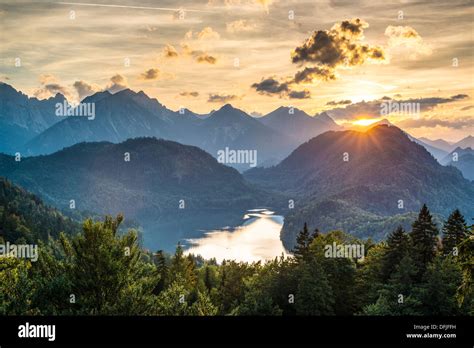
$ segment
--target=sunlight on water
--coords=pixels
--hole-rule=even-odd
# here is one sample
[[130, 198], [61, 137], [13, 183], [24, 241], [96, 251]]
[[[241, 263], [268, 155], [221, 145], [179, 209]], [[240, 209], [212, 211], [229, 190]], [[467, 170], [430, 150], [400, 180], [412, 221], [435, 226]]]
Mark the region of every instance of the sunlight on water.
[[186, 250], [186, 254], [194, 254], [203, 256], [205, 259], [216, 258], [217, 262], [222, 262], [223, 259], [249, 262], [273, 259], [282, 255], [287, 256], [288, 254], [283, 245], [280, 239], [280, 232], [283, 225], [283, 217], [278, 215], [273, 215], [273, 212], [263, 209], [254, 209], [248, 211], [243, 218], [244, 220], [241, 226], [207, 232], [202, 238], [192, 239], [186, 240], [191, 246]]

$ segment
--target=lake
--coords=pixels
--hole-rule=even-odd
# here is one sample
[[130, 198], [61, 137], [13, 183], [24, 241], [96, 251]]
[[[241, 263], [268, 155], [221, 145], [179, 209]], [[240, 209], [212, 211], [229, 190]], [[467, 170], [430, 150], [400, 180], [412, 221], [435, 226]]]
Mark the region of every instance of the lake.
[[275, 215], [272, 211], [265, 209], [254, 209], [246, 212], [237, 226], [229, 227], [223, 227], [205, 232], [202, 237], [186, 239], [186, 254], [194, 254], [203, 256], [206, 259], [214, 258], [221, 263], [223, 259], [249, 262], [269, 260], [282, 255], [287, 256], [288, 252], [284, 247], [280, 239], [280, 233], [284, 220], [283, 216]]

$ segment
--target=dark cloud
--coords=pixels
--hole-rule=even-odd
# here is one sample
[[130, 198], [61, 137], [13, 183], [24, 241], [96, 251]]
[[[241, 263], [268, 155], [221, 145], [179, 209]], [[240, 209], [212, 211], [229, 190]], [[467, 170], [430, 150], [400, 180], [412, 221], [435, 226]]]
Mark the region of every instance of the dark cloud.
[[160, 70], [156, 68], [151, 68], [144, 72], [145, 73], [140, 74], [140, 79], [147, 80], [155, 80], [159, 78], [160, 74]]
[[460, 100], [465, 99], [469, 97], [467, 94], [456, 94], [458, 95], [451, 96], [450, 99], [455, 100]]
[[320, 80], [327, 81], [337, 79], [333, 69], [324, 67], [315, 67], [307, 67], [303, 70], [296, 73], [294, 78], [294, 82], [298, 84], [301, 83], [310, 83], [314, 80]]
[[310, 91], [306, 90], [302, 90], [300, 91], [292, 91], [288, 93], [288, 97], [291, 99], [307, 99], [311, 97]]
[[322, 30], [316, 31], [300, 46], [296, 47], [291, 56], [293, 63], [314, 63], [334, 68], [338, 66], [354, 66], [363, 64], [367, 59], [378, 60], [384, 60], [385, 56], [384, 51], [379, 46], [372, 46], [362, 43], [363, 37], [363, 30], [369, 26], [368, 23], [358, 18], [347, 20], [335, 25], [329, 30]]
[[344, 120], [357, 119], [362, 115], [366, 118], [378, 118], [386, 115], [381, 115], [382, 105], [383, 103], [388, 104], [388, 102], [395, 104], [395, 103], [402, 104], [409, 104], [418, 106], [420, 112], [428, 111], [432, 110], [439, 105], [454, 102], [468, 98], [470, 96], [463, 94], [459, 94], [447, 98], [439, 97], [403, 99], [392, 99], [389, 97], [384, 97], [378, 100], [370, 101], [364, 101], [352, 104], [345, 107], [339, 107], [327, 111], [330, 116], [336, 119], [346, 119]]
[[288, 82], [281, 82], [272, 77], [264, 79], [262, 79], [259, 83], [255, 83], [250, 86], [261, 94], [268, 95], [277, 95], [280, 97], [288, 96], [291, 99], [305, 99], [310, 98], [310, 91], [306, 90], [298, 91], [291, 88], [292, 79]]
[[288, 92], [289, 88], [288, 83], [284, 82], [285, 83], [280, 83], [280, 82], [273, 78], [265, 78], [267, 79], [262, 79], [261, 82], [252, 84], [251, 88], [252, 87], [255, 88], [257, 92], [259, 92], [263, 94], [280, 94], [284, 92]]
[[226, 103], [233, 100], [236, 100], [241, 99], [238, 96], [234, 95], [213, 94], [209, 94], [208, 102], [215, 103]]
[[332, 106], [345, 105], [350, 104], [353, 102], [350, 100], [341, 100], [339, 101], [331, 101], [326, 103], [326, 105]]
[[192, 97], [197, 97], [199, 96], [199, 92], [195, 91], [190, 91], [192, 92], [184, 91], [186, 92], [182, 92], [178, 95], [185, 97], [191, 96]]
[[305, 68], [295, 74], [293, 79], [288, 79], [284, 82], [280, 82], [274, 78], [263, 79], [258, 83], [254, 83], [251, 87], [261, 94], [282, 96], [286, 95], [292, 98], [309, 98], [310, 95], [308, 90], [298, 91], [294, 91], [292, 87], [297, 84], [314, 82], [315, 80], [324, 81], [337, 80], [336, 71], [339, 66], [343, 66], [347, 67], [360, 65], [364, 63], [368, 60], [385, 61], [385, 54], [382, 48], [363, 43], [363, 30], [369, 27], [368, 23], [356, 17], [355, 19], [347, 20], [335, 25], [329, 30], [319, 30], [314, 32], [302, 45], [295, 48], [291, 54], [291, 59], [293, 63], [301, 65], [308, 64], [312, 64], [313, 66]]

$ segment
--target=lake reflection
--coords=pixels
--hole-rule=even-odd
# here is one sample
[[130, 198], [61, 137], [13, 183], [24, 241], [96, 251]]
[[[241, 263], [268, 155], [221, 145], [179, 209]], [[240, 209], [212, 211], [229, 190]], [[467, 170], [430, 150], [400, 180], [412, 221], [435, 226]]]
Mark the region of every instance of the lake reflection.
[[206, 259], [215, 258], [220, 263], [223, 259], [249, 262], [273, 259], [282, 255], [287, 256], [288, 254], [283, 245], [280, 239], [280, 233], [284, 220], [283, 216], [276, 215], [271, 211], [264, 209], [249, 210], [244, 216], [242, 225], [232, 228], [224, 228], [217, 230], [206, 232], [202, 238], [187, 239], [187, 244], [191, 246], [186, 250], [186, 254], [194, 254], [203, 256]]

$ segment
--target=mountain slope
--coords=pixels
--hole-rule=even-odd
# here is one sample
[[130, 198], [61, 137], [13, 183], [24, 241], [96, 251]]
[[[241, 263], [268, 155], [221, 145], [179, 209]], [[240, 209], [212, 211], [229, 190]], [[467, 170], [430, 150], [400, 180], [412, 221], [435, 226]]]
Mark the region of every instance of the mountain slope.
[[432, 140], [429, 139], [424, 137], [421, 137], [418, 139], [424, 143], [444, 151], [449, 153], [450, 152], [451, 152], [453, 148], [453, 144], [450, 143], [442, 139]]
[[23, 144], [60, 120], [55, 113], [56, 109], [55, 105], [58, 103], [63, 103], [65, 99], [60, 93], [54, 97], [44, 100], [39, 100], [35, 98], [30, 98], [7, 84], [0, 82], [0, 152], [7, 153], [14, 153], [20, 151]]
[[[266, 126], [244, 112], [227, 104], [202, 121], [197, 130], [201, 139], [196, 141], [194, 145], [199, 146], [216, 157], [219, 150], [223, 150], [227, 147], [232, 150], [245, 150], [256, 151], [257, 155], [257, 166], [269, 158], [276, 157], [281, 159], [288, 155], [291, 150], [297, 146], [297, 142], [283, 134]], [[243, 163], [234, 166], [240, 169], [249, 169], [250, 163]]]
[[5, 241], [23, 243], [34, 243], [41, 239], [46, 241], [49, 236], [57, 238], [60, 232], [73, 233], [78, 232], [80, 228], [80, 224], [64, 216], [57, 210], [49, 207], [44, 204], [41, 199], [19, 187], [2, 177], [0, 177], [0, 237]]
[[[197, 146], [216, 156], [219, 150], [223, 150], [227, 147], [233, 150], [257, 150], [258, 163], [264, 163], [267, 159], [275, 157], [280, 160], [289, 154], [300, 142], [270, 128], [264, 125], [244, 112], [227, 105], [205, 117], [186, 110], [182, 113], [171, 111], [161, 104], [154, 98], [149, 98], [144, 92], [133, 92], [129, 88], [114, 94], [107, 92], [99, 92], [83, 100], [82, 103], [95, 103], [95, 118], [81, 117], [67, 117], [38, 135], [24, 146], [22, 151], [29, 155], [49, 154], [59, 150], [81, 142], [87, 142], [106, 141], [116, 143], [132, 138], [147, 136], [156, 137], [176, 141], [183, 144]], [[238, 164], [228, 164], [243, 169], [249, 169], [249, 163]]]
[[474, 180], [474, 151], [470, 147], [463, 149], [458, 147], [443, 159], [441, 163], [445, 165], [449, 165], [455, 167], [460, 170], [465, 178], [470, 180]]
[[452, 149], [459, 147], [463, 149], [470, 147], [472, 149], [474, 149], [474, 136], [470, 135], [469, 135], [451, 146], [453, 146]]
[[[380, 230], [371, 230], [371, 222], [399, 214], [404, 214], [418, 210], [423, 203], [427, 204], [433, 212], [446, 216], [456, 207], [468, 215], [474, 213], [471, 198], [474, 194], [474, 184], [464, 179], [456, 168], [442, 166], [421, 146], [411, 141], [403, 131], [393, 126], [377, 126], [364, 133], [355, 131], [327, 132], [312, 139], [299, 147], [276, 167], [265, 169], [253, 169], [245, 173], [246, 179], [269, 189], [285, 193], [294, 200], [297, 209], [286, 216], [283, 234], [289, 234], [292, 238], [284, 238], [291, 243], [301, 220], [313, 221], [321, 229], [334, 228], [333, 224], [339, 221], [345, 221], [347, 230], [363, 235], [381, 238]], [[329, 205], [333, 206], [331, 222], [327, 214], [322, 214], [321, 206]], [[403, 207], [399, 208], [402, 200]]]
[[[13, 157], [0, 155], [0, 174], [8, 177], [13, 181], [39, 195], [49, 202], [60, 208], [69, 209], [70, 200], [74, 200], [77, 209], [91, 211], [101, 214], [114, 214], [122, 212], [129, 218], [152, 217], [166, 213], [177, 213], [181, 199], [184, 203], [184, 212], [195, 210], [218, 210], [256, 206], [259, 200], [259, 191], [248, 185], [236, 170], [220, 164], [210, 155], [195, 147], [181, 145], [179, 143], [151, 138], [136, 138], [117, 144], [102, 142], [77, 144], [51, 155], [25, 158], [20, 162], [15, 162]], [[131, 161], [125, 161], [128, 153]]]
[[312, 117], [307, 114], [303, 111], [296, 108], [281, 107], [258, 119], [258, 121], [278, 132], [286, 134], [301, 143], [329, 130], [338, 130], [342, 127], [339, 126], [325, 113]]
[[85, 99], [84, 103], [95, 102], [95, 119], [90, 119], [86, 117], [67, 117], [36, 137], [25, 146], [25, 152], [30, 155], [48, 154], [81, 142], [105, 141], [118, 142], [138, 136], [159, 136], [167, 132], [169, 124], [164, 117], [157, 117], [160, 112], [166, 113], [166, 109], [157, 102], [155, 103], [143, 94], [126, 89], [113, 95], [101, 92]]
[[408, 135], [409, 139], [424, 147], [428, 152], [432, 154], [434, 158], [435, 158], [440, 162], [448, 153], [448, 152], [425, 142], [417, 138]]

